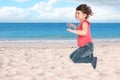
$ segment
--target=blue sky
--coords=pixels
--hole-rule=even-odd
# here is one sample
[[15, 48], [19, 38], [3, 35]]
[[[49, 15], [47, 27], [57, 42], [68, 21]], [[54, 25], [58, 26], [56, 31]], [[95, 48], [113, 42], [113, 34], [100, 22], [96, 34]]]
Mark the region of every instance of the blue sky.
[[90, 21], [93, 22], [120, 22], [120, 1], [118, 0], [117, 1], [111, 0], [99, 0], [101, 1], [95, 0], [0, 0], [0, 22], [77, 22], [75, 18], [74, 19], [75, 8], [80, 4], [85, 3], [89, 5], [92, 9], [94, 13], [94, 15], [90, 17]]

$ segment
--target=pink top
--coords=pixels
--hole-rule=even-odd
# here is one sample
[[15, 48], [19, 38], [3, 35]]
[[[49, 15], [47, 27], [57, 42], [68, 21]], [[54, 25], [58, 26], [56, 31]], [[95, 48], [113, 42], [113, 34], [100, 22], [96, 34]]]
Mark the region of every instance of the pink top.
[[85, 18], [85, 20], [81, 22], [78, 26], [77, 30], [82, 30], [82, 26], [83, 22], [87, 22], [88, 24], [87, 30], [87, 34], [83, 36], [82, 35], [78, 35], [78, 40], [77, 38], [78, 45], [79, 47], [83, 47], [84, 46], [88, 44], [86, 43], [92, 42], [92, 38], [90, 32], [90, 22], [88, 22]]

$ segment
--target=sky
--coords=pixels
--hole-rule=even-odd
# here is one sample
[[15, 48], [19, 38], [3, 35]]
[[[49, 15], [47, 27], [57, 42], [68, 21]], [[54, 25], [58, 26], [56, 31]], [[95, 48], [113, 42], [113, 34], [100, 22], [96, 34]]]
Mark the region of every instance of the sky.
[[42, 23], [51, 22], [79, 22], [74, 18], [75, 8], [79, 5], [84, 3], [85, 4], [86, 4], [91, 7], [94, 13], [95, 14], [88, 19], [92, 22], [103, 23], [120, 23], [120, 0], [87, 0], [0, 0], [0, 22], [38, 22]]

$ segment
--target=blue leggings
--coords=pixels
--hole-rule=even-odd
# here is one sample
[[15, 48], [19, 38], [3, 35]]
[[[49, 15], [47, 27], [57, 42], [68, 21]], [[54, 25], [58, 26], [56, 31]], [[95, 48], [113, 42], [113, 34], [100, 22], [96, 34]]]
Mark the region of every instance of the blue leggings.
[[83, 63], [81, 62], [87, 63], [91, 62], [93, 58], [93, 53], [94, 47], [92, 42], [89, 42], [87, 45], [79, 48], [72, 53], [71, 52], [70, 59], [73, 59], [71, 60], [75, 63]]

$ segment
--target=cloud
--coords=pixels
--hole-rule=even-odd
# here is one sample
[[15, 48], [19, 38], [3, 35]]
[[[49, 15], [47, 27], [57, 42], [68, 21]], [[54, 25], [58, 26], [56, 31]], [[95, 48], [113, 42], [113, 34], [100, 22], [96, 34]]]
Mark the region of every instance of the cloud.
[[32, 7], [31, 6], [31, 10], [33, 10], [37, 12], [47, 12], [52, 10], [52, 6], [58, 1], [56, 0], [49, 0], [48, 2], [42, 1], [44, 2], [40, 2], [36, 4]]
[[29, 0], [14, 0], [12, 1], [20, 2], [31, 1]]
[[110, 5], [119, 6], [120, 4], [120, 0], [98, 0], [100, 1], [96, 0], [71, 0], [69, 1], [74, 1], [82, 3], [88, 3], [96, 5], [109, 5], [112, 6]]
[[75, 19], [73, 18], [74, 16], [75, 9], [72, 7], [65, 7], [61, 8], [57, 7], [53, 7], [54, 4], [56, 4], [57, 0], [50, 0], [47, 2], [41, 2], [36, 4], [32, 7], [29, 9], [39, 14], [39, 16], [37, 16], [37, 20], [39, 18], [41, 20], [47, 22], [51, 22], [62, 21], [63, 22], [71, 19]]
[[102, 7], [98, 6], [92, 6], [92, 7], [94, 14], [92, 18], [91, 16], [91, 20], [94, 22], [120, 22], [120, 15], [119, 17], [120, 11], [116, 9], [117, 8], [110, 6], [112, 7], [108, 6], [100, 6]]
[[73, 2], [78, 2], [82, 4], [83, 3], [87, 4], [92, 8], [94, 13], [96, 13], [89, 19], [92, 20], [94, 22], [120, 22], [120, 18], [119, 13], [120, 15], [120, 8], [119, 10], [120, 6], [120, 0], [115, 0], [117, 1], [113, 0], [102, 0], [96, 1], [98, 0], [91, 0], [93, 1], [89, 0], [69, 0]]
[[17, 20], [25, 19], [29, 14], [30, 13], [25, 10], [20, 8], [12, 7], [2, 7], [0, 10], [0, 20], [4, 21], [5, 19], [6, 21], [9, 20], [11, 21], [12, 20], [16, 21]]
[[[44, 12], [39, 15], [39, 18], [43, 20], [49, 22], [60, 22], [58, 21], [64, 22], [72, 20], [74, 20], [74, 10], [75, 12], [74, 8], [70, 7], [66, 7], [68, 8], [56, 8], [52, 10], [54, 11], [50, 12]], [[71, 11], [73, 12], [70, 12]], [[46, 20], [44, 20], [44, 19], [45, 19]]]
[[97, 22], [115, 22], [118, 21], [116, 22], [120, 21], [120, 15], [119, 17], [120, 11], [116, 10], [114, 7], [110, 7], [106, 6], [98, 7], [94, 6], [96, 7], [93, 7], [93, 10], [95, 14], [93, 15], [92, 20], [96, 21]]
[[[76, 22], [75, 17], [74, 19], [75, 7], [68, 7], [70, 6], [62, 7], [57, 8], [59, 7], [53, 7], [53, 6], [56, 2], [56, 1], [51, 4], [49, 2], [50, 0], [47, 2], [41, 2], [34, 5], [31, 9], [37, 13], [40, 14], [36, 17], [40, 19], [37, 20], [44, 21], [52, 22], [50, 21], [57, 22], [55, 21], [68, 22], [66, 21], [71, 22]], [[115, 21], [119, 22], [120, 20], [120, 15], [119, 17], [120, 11], [116, 10], [116, 8], [112, 6], [101, 6], [97, 5], [99, 6], [94, 5], [90, 5], [93, 10], [93, 11], [95, 14], [89, 19], [93, 22], [117, 22]]]
[[56, 0], [49, 0], [48, 3], [48, 5], [52, 5], [56, 3], [58, 1]]
[[[56, 4], [60, 4], [58, 2], [58, 0], [49, 0], [47, 1], [42, 1], [33, 5], [32, 7], [27, 8], [23, 8], [11, 7], [5, 6], [1, 8], [0, 9], [0, 21], [16, 21], [20, 22], [19, 21], [27, 22], [31, 21], [29, 22], [76, 22], [76, 20], [74, 16], [76, 6], [72, 6], [68, 5], [67, 6], [59, 7], [59, 5], [55, 6]], [[120, 10], [119, 10], [114, 6], [102, 5], [102, 3], [100, 7], [100, 5], [95, 5], [89, 3], [88, 5], [90, 4], [90, 5], [93, 10], [94, 14], [90, 19], [92, 22], [120, 22], [120, 18], [119, 13], [120, 15]], [[96, 2], [98, 1], [93, 1]], [[69, 5], [69, 2], [68, 3]]]

